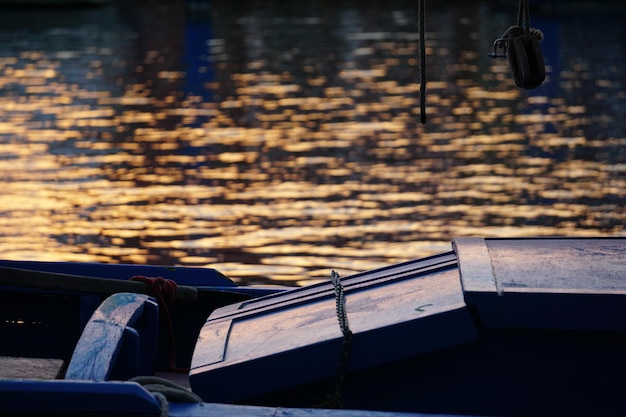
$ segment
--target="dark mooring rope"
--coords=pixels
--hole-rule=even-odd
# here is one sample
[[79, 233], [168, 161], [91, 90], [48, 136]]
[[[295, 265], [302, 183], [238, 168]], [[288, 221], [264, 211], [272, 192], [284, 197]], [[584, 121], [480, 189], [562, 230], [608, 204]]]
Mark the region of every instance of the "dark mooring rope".
[[518, 12], [518, 20], [517, 25], [521, 27], [525, 21], [525, 28], [527, 33], [528, 33], [530, 25], [529, 16], [529, 9], [528, 0], [521, 0], [519, 1]]
[[420, 41], [420, 116], [422, 125], [426, 123], [426, 84], [427, 80], [426, 67], [426, 57], [425, 34], [425, 0], [418, 0], [418, 21]]
[[350, 348], [353, 334], [349, 327], [344, 290], [339, 274], [333, 270], [331, 273], [331, 281], [334, 287], [336, 303], [336, 310], [340, 328], [343, 335], [343, 339], [339, 366], [335, 390], [333, 394], [333, 403], [335, 408], [343, 408], [341, 397], [342, 397], [342, 387], [347, 371], [349, 359]]

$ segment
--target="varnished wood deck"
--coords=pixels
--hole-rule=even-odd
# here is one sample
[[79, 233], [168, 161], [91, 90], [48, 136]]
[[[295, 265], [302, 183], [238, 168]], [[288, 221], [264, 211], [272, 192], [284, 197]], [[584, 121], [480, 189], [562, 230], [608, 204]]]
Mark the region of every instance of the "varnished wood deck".
[[0, 378], [36, 379], [55, 379], [58, 375], [63, 365], [63, 361], [59, 359], [41, 359], [14, 357], [0, 357]]
[[[4, 378], [19, 379], [54, 379], [58, 378], [63, 366], [63, 361], [59, 359], [51, 359], [11, 357], [0, 356], [0, 379]], [[157, 372], [156, 376], [167, 379], [178, 384], [188, 388], [190, 387], [188, 374], [171, 372]]]

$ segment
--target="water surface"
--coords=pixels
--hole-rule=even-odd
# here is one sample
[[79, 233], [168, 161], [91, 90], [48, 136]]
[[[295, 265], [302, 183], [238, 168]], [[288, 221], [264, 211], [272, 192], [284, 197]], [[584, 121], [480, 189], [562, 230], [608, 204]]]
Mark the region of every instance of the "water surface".
[[342, 275], [449, 250], [453, 236], [624, 236], [626, 172], [625, 8], [617, 2], [548, 2], [531, 10], [532, 24], [543, 31], [548, 78], [539, 89], [527, 91], [516, 89], [506, 61], [487, 58], [493, 42], [515, 20], [516, 10], [492, 1], [428, 2], [426, 47], [428, 55], [427, 125], [419, 124], [419, 69], [416, 1], [310, 1], [302, 2], [260, 1], [214, 2], [124, 2], [106, 7], [62, 10], [6, 9], [0, 15], [0, 246], [3, 258], [213, 266], [242, 283], [281, 283], [300, 285], [328, 277], [333, 268]]

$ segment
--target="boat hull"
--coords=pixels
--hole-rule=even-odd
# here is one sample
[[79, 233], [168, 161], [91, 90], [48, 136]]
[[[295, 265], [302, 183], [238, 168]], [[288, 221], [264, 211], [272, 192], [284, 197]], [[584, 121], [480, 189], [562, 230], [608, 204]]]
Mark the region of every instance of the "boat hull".
[[[177, 302], [170, 310], [176, 344], [176, 362], [183, 367], [188, 367], [198, 333], [206, 318], [217, 308], [256, 297], [283, 291], [285, 289], [240, 287], [216, 270], [208, 268], [165, 267], [161, 266], [64, 262], [47, 262], [0, 260], [0, 283], [2, 274], [15, 271], [26, 274], [30, 271], [50, 273], [49, 281], [54, 281], [56, 273], [79, 277], [84, 281], [103, 279], [114, 281], [126, 281], [137, 275], [170, 279], [181, 285], [189, 286], [198, 289], [198, 300], [194, 302]], [[0, 343], [0, 356], [18, 356], [36, 358], [54, 358], [66, 360], [71, 356], [74, 348], [85, 326], [106, 296], [83, 291], [73, 291], [67, 288], [56, 290], [28, 288], [20, 286], [0, 285], [0, 340], [10, 340], [10, 343]], [[167, 368], [169, 363], [168, 346], [170, 336], [164, 330], [159, 334], [160, 353], [158, 363], [159, 368]]]
[[[236, 403], [292, 407], [330, 406], [338, 404], [353, 409], [476, 415], [549, 416], [622, 415], [626, 410], [620, 395], [626, 370], [626, 326], [622, 319], [626, 313], [626, 239], [591, 239], [543, 238], [535, 239], [455, 239], [453, 253], [344, 278], [346, 316], [354, 333], [347, 353], [334, 311], [335, 291], [330, 283], [217, 309], [204, 324], [192, 361], [191, 386], [207, 401], [223, 400]], [[397, 321], [370, 329], [362, 323], [380, 321], [380, 314], [396, 317]], [[381, 311], [377, 300], [392, 297]], [[222, 387], [213, 390], [218, 381], [222, 381]], [[234, 386], [221, 392], [224, 384]]]
[[[228, 285], [204, 293], [211, 307], [184, 303], [174, 321], [179, 325], [189, 319], [185, 355], [191, 367], [189, 383], [205, 403], [170, 403], [136, 383], [109, 381], [150, 372], [152, 362], [168, 352], [155, 319], [162, 311], [151, 296], [118, 292], [97, 306], [74, 347], [65, 381], [2, 380], [0, 384], [0, 414], [95, 415], [161, 415], [167, 407], [171, 416], [271, 416], [346, 417], [350, 416], [395, 417], [406, 411], [409, 415], [540, 416], [624, 415], [623, 376], [626, 372], [626, 327], [622, 319], [626, 313], [626, 239], [467, 239], [454, 240], [453, 251], [310, 286], [258, 296]], [[1, 293], [7, 305], [0, 331], [44, 328], [53, 324], [73, 335], [73, 326], [81, 327], [81, 311], [86, 311], [82, 297], [95, 297], [79, 292], [5, 289]], [[49, 340], [32, 338], [30, 348], [49, 353], [52, 345], [66, 334], [49, 330]], [[3, 335], [1, 349], [18, 351], [23, 339]], [[365, 411], [341, 411], [333, 406]]]

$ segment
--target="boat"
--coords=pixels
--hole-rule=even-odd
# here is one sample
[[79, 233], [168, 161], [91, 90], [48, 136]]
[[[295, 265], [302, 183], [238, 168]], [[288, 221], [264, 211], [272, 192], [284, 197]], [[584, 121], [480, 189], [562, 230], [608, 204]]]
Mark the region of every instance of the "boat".
[[[176, 284], [179, 300], [168, 316], [174, 322], [172, 336], [162, 332], [159, 345], [166, 346], [170, 343], [165, 339], [172, 338], [176, 339], [175, 362], [187, 367], [195, 344], [195, 338], [205, 319], [215, 308], [239, 301], [280, 291], [278, 287], [243, 287], [238, 285], [218, 271], [210, 268], [170, 267], [147, 265], [111, 264], [80, 262], [55, 262], [0, 260], [0, 340], [12, 340], [0, 345], [0, 356], [17, 356], [68, 359], [71, 355], [84, 327], [105, 296], [118, 292], [139, 292], [150, 293], [154, 291], [149, 284], [129, 280], [134, 277], [160, 277]], [[170, 349], [162, 348], [160, 352], [159, 365], [171, 362]], [[46, 341], [45, 349], [40, 345], [42, 341]]]
[[[7, 378], [0, 380], [0, 414], [44, 415], [309, 416], [313, 417], [435, 415], [495, 416], [624, 415], [626, 407], [621, 397], [626, 364], [626, 238], [548, 238], [454, 238], [449, 252], [343, 277], [333, 273], [327, 282], [291, 289], [258, 289], [238, 287], [216, 271], [203, 272], [217, 279], [206, 285], [192, 280], [185, 283], [201, 292], [210, 306], [185, 310], [186, 316], [174, 315], [175, 304], [170, 310], [173, 328], [190, 319], [195, 326], [175, 336], [178, 368], [172, 370], [171, 343], [163, 343], [164, 330], [158, 324], [166, 307], [145, 291], [112, 293], [95, 307], [86, 323], [62, 321], [74, 314], [82, 315], [80, 302], [59, 321], [44, 300], [74, 296], [69, 289], [20, 288], [3, 280], [3, 298], [40, 296], [19, 314], [44, 309], [41, 320], [7, 315], [16, 305], [3, 309], [4, 327], [42, 327], [49, 316], [55, 321], [57, 340], [78, 333], [58, 379]], [[14, 263], [6, 261], [1, 277], [12, 269], [32, 273], [90, 276], [84, 265]], [[29, 336], [28, 357], [60, 357], [54, 334], [40, 331], [38, 344]], [[19, 356], [18, 340], [3, 331], [1, 356]], [[128, 276], [123, 266], [95, 266], [109, 269], [96, 278], [115, 281]], [[167, 269], [137, 272], [143, 276], [167, 273]], [[191, 338], [180, 352], [177, 345], [181, 338]], [[61, 332], [64, 323], [75, 330]], [[93, 302], [82, 303], [89, 312]], [[181, 305], [202, 304], [198, 300]]]

